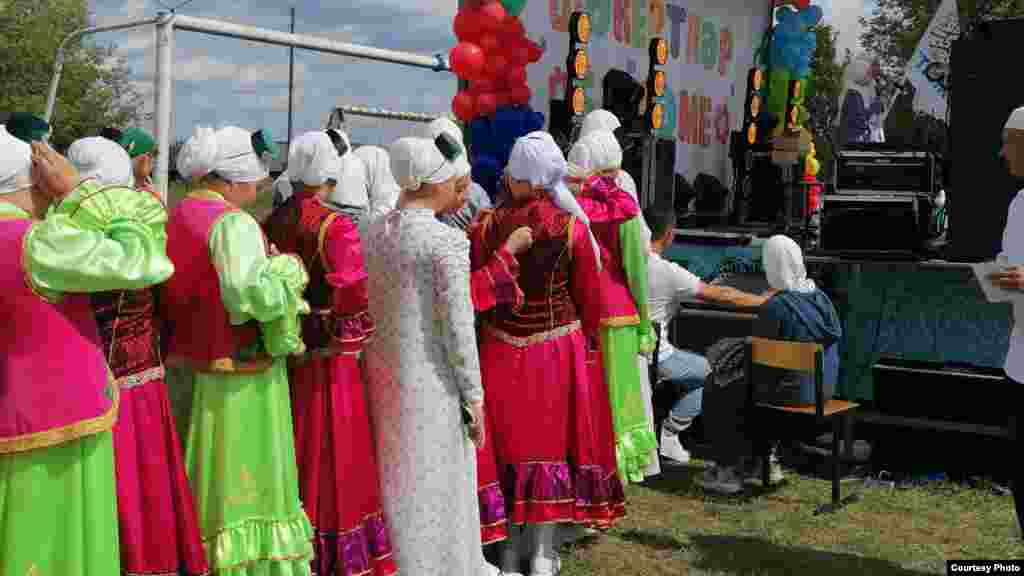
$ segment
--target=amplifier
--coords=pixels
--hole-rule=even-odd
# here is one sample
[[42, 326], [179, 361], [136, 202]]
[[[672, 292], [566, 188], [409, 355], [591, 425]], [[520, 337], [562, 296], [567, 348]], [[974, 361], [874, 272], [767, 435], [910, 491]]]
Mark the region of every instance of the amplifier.
[[895, 192], [912, 192], [930, 194], [934, 191], [936, 174], [935, 159], [931, 153], [921, 151], [843, 150], [837, 155], [836, 182], [836, 190], [844, 192], [850, 190], [865, 190]]
[[874, 191], [863, 191], [855, 194], [834, 194], [824, 196], [820, 245], [822, 252], [918, 252], [928, 228], [921, 229], [922, 215], [927, 226], [928, 211], [922, 202], [928, 196], [911, 193], [886, 193]]

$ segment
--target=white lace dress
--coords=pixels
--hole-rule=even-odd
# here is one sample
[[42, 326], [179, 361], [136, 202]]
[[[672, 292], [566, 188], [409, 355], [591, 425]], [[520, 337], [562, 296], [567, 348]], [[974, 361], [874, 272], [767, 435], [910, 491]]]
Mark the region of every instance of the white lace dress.
[[462, 425], [460, 404], [483, 399], [470, 290], [469, 242], [465, 234], [438, 221], [431, 210], [406, 209], [394, 211], [370, 225], [364, 245], [368, 275], [369, 308], [378, 329], [367, 350], [368, 389], [385, 510], [391, 530], [399, 572], [419, 576], [475, 576], [495, 573], [482, 556], [476, 474], [476, 452]]

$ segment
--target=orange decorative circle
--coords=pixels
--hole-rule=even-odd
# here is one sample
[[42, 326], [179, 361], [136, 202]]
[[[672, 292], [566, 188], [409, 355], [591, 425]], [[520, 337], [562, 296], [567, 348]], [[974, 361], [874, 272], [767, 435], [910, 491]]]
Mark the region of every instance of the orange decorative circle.
[[792, 95], [792, 99], [797, 100], [800, 98], [801, 92], [801, 83], [798, 79], [792, 82], [792, 87], [791, 91]]
[[588, 14], [583, 13], [579, 15], [576, 26], [576, 35], [579, 41], [585, 43], [589, 42], [591, 31], [591, 22]]
[[761, 91], [763, 84], [763, 71], [757, 67], [754, 72], [752, 84], [753, 91]]
[[583, 89], [579, 87], [574, 89], [572, 97], [572, 107], [574, 114], [578, 115], [583, 114], [585, 107], [585, 94]]
[[663, 96], [665, 92], [666, 82], [666, 77], [664, 72], [660, 70], [655, 71], [654, 82], [654, 92], [655, 96], [659, 97]]
[[657, 130], [661, 128], [663, 123], [664, 111], [662, 104], [656, 103], [652, 110], [651, 117], [651, 121], [652, 129]]
[[756, 142], [757, 136], [757, 128], [756, 124], [751, 123], [747, 129], [747, 139], [748, 143], [752, 145]]
[[663, 65], [667, 63], [668, 57], [668, 43], [663, 39], [658, 39], [658, 43], [656, 49], [656, 61], [658, 65]]
[[574, 77], [577, 79], [583, 79], [586, 75], [588, 64], [588, 60], [587, 53], [581, 49], [577, 49], [575, 54], [573, 67], [574, 69]]
[[751, 97], [750, 106], [750, 116], [756, 118], [760, 113], [761, 104], [761, 100], [760, 96], [755, 94]]

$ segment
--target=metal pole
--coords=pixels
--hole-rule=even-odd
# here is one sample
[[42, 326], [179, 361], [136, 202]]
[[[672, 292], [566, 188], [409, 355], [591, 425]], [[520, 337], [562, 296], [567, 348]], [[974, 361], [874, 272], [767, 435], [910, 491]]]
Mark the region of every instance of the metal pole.
[[[288, 129], [287, 136], [288, 148], [289, 151], [293, 133], [293, 106], [294, 84], [294, 46], [289, 48], [289, 87], [288, 110]], [[296, 11], [293, 5], [290, 10], [291, 20], [290, 31], [294, 36], [295, 30], [295, 15]]]
[[440, 71], [450, 70], [447, 59], [441, 54], [430, 56], [339, 42], [326, 39], [240, 25], [222, 21], [181, 15], [177, 15], [174, 25], [177, 29], [213, 35], [244, 39], [281, 46], [288, 46], [344, 56], [394, 63]]
[[172, 14], [162, 13], [156, 25], [157, 58], [156, 63], [155, 96], [155, 129], [158, 146], [156, 174], [156, 185], [162, 199], [167, 203], [168, 196], [172, 103], [173, 77], [172, 60], [173, 52], [174, 28], [176, 16]]
[[157, 23], [158, 19], [148, 19], [104, 26], [82, 28], [71, 33], [62, 41], [58, 49], [54, 65], [54, 73], [51, 81], [44, 118], [48, 123], [52, 123], [52, 119], [58, 90], [66, 54], [66, 48], [73, 41], [83, 36], [95, 33], [119, 30]]
[[346, 114], [357, 116], [372, 117], [384, 119], [399, 120], [428, 123], [434, 121], [439, 116], [408, 112], [398, 112], [389, 110], [354, 106], [342, 105], [335, 108]]

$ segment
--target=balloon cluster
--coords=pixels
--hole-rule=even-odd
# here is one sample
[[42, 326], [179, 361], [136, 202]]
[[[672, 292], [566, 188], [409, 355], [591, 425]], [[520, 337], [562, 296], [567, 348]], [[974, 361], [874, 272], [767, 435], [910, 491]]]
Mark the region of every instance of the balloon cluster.
[[527, 106], [533, 94], [527, 83], [526, 65], [541, 60], [544, 49], [528, 38], [523, 24], [517, 16], [526, 2], [515, 0], [479, 0], [475, 2], [467, 2], [459, 10], [454, 21], [454, 31], [459, 43], [448, 53], [451, 70], [461, 79], [469, 82], [469, 88], [458, 93], [453, 99], [452, 109], [457, 118], [467, 123], [481, 116], [493, 116], [498, 109], [511, 105]]
[[777, 22], [772, 40], [771, 62], [773, 68], [784, 68], [789, 70], [792, 78], [802, 78], [809, 74], [810, 66], [816, 46], [816, 34], [812, 28], [820, 22], [823, 16], [822, 8], [809, 5], [809, 0], [793, 1], [794, 6], [784, 6], [779, 9], [776, 16]]
[[508, 161], [512, 147], [518, 138], [532, 132], [543, 129], [545, 121], [544, 115], [525, 107], [510, 107], [502, 107], [491, 117], [480, 117], [470, 123], [470, 133], [472, 141], [474, 156], [472, 177], [474, 181], [485, 189], [493, 199], [497, 196], [500, 177]]

